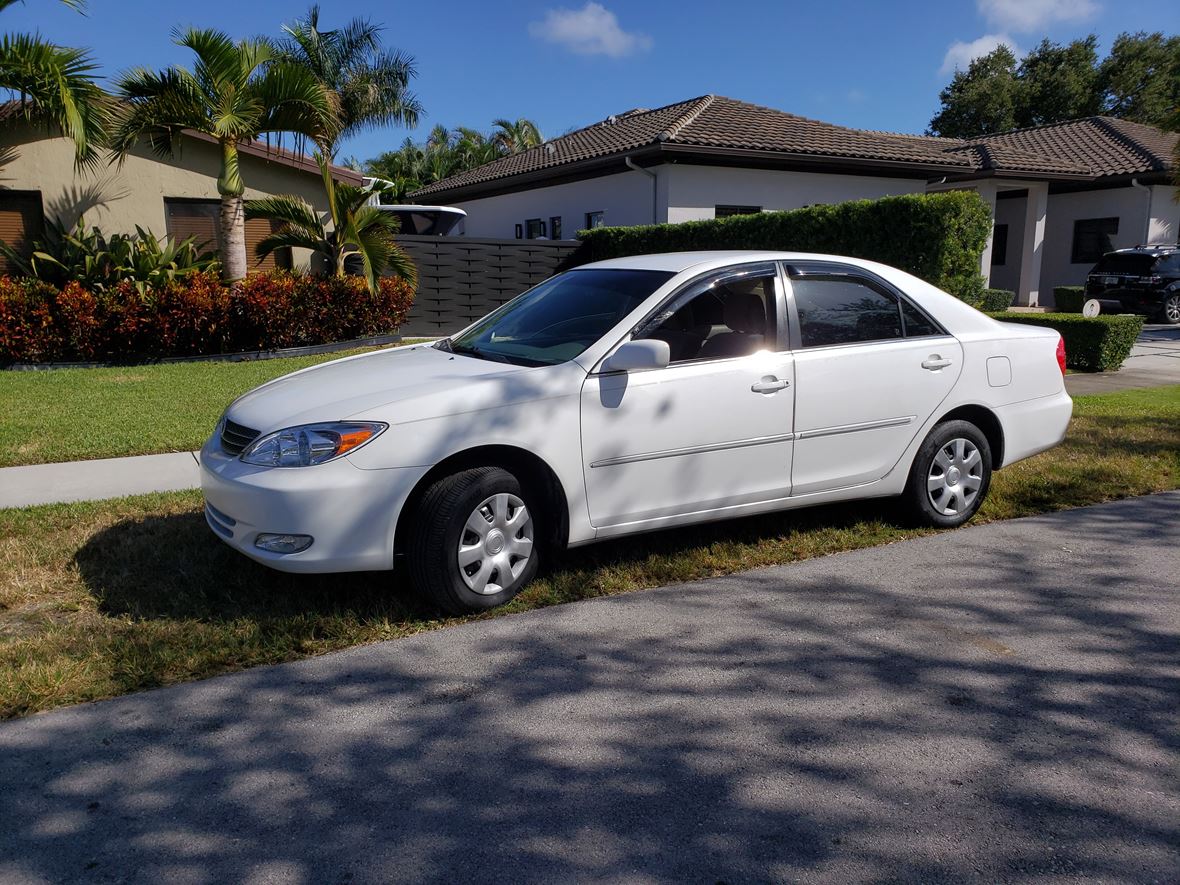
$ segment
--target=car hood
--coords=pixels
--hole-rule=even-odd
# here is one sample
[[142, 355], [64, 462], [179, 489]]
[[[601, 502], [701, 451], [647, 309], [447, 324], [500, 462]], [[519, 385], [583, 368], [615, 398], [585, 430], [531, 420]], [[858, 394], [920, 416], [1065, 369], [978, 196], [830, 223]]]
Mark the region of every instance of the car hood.
[[[300, 424], [351, 418], [381, 420], [391, 423], [424, 417], [422, 403], [436, 403], [436, 413], [452, 409], [448, 404], [457, 393], [469, 402], [475, 389], [490, 385], [525, 392], [533, 386], [512, 383], [515, 378], [537, 370], [445, 352], [428, 345], [413, 345], [359, 355], [318, 365], [275, 379], [237, 398], [226, 411], [231, 420], [264, 433]], [[505, 394], [501, 388], [498, 399], [503, 402]], [[417, 405], [401, 409], [411, 401]]]

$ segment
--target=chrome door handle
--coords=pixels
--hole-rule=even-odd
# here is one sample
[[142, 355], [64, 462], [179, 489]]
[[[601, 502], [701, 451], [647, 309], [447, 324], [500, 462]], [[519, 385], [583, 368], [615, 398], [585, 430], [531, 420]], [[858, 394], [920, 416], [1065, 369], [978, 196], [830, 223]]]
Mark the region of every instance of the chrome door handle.
[[952, 360], [940, 357], [936, 354], [921, 362], [921, 366], [925, 369], [932, 371], [937, 371], [949, 366], [952, 364]]
[[790, 384], [789, 380], [781, 380], [774, 376], [764, 376], [761, 380], [755, 383], [751, 387], [751, 391], [762, 394], [771, 393], [787, 388]]

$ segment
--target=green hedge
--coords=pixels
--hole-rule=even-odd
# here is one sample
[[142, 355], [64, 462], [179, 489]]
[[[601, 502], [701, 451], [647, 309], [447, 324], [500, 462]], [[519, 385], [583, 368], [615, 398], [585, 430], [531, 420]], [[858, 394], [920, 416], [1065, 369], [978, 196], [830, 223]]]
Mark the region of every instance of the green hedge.
[[990, 314], [1000, 321], [1054, 328], [1061, 333], [1065, 343], [1068, 367], [1084, 371], [1113, 371], [1118, 370], [1129, 355], [1143, 324], [1143, 318], [1133, 315], [1112, 315], [1090, 318], [1068, 313], [1022, 313], [1005, 312]]
[[1058, 286], [1053, 288], [1053, 292], [1056, 311], [1061, 313], [1076, 314], [1082, 313], [1083, 305], [1086, 299], [1084, 286]]
[[905, 270], [967, 301], [980, 299], [984, 284], [979, 272], [981, 256], [992, 225], [990, 210], [976, 193], [965, 191], [897, 196], [817, 206], [782, 212], [767, 212], [713, 220], [631, 227], [611, 227], [578, 231], [582, 246], [572, 260], [576, 264], [616, 257], [650, 253], [726, 249], [758, 249], [825, 253], [873, 260]]
[[982, 291], [978, 304], [972, 302], [980, 311], [991, 312], [1005, 311], [1014, 303], [1016, 293], [1010, 290], [987, 288]]

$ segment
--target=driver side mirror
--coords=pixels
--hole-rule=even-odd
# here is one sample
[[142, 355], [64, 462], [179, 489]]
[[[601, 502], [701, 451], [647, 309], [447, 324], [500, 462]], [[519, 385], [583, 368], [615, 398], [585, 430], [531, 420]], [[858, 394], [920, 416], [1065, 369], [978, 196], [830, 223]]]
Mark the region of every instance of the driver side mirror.
[[630, 372], [664, 368], [668, 366], [670, 361], [670, 348], [667, 342], [651, 339], [629, 341], [622, 345], [604, 361], [601, 367], [601, 372]]

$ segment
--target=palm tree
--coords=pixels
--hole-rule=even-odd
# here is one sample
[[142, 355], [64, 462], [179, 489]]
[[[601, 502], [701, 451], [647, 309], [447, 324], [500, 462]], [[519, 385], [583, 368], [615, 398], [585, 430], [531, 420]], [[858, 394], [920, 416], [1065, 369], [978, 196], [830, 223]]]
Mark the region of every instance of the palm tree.
[[[0, 88], [16, 96], [19, 111], [7, 120], [16, 119], [44, 125], [59, 130], [74, 142], [76, 164], [80, 167], [91, 166], [97, 162], [99, 149], [105, 145], [111, 110], [110, 97], [96, 84], [92, 75], [98, 68], [85, 50], [63, 47], [46, 42], [37, 35], [7, 34], [0, 38]], [[0, 13], [13, 5], [19, 0], [0, 0]], [[78, 8], [82, 6], [81, 0], [62, 0], [68, 5]]]
[[332, 139], [323, 145], [332, 158], [339, 141], [366, 129], [390, 125], [416, 127], [422, 109], [416, 97], [408, 90], [409, 82], [416, 74], [413, 58], [396, 51], [383, 51], [380, 39], [381, 28], [364, 19], [354, 19], [341, 29], [322, 31], [319, 26], [319, 5], [313, 5], [304, 18], [282, 27], [286, 36], [276, 44], [277, 59], [301, 66], [310, 71], [335, 97], [340, 126]]
[[157, 72], [136, 68], [118, 79], [118, 93], [124, 101], [112, 138], [112, 146], [120, 160], [145, 136], [156, 153], [171, 156], [180, 133], [188, 128], [217, 138], [222, 155], [218, 189], [221, 199], [219, 247], [224, 279], [231, 282], [247, 275], [243, 198], [245, 186], [240, 173], [238, 147], [243, 142], [271, 134], [295, 133], [297, 141], [308, 137], [320, 144], [328, 143], [340, 131], [334, 100], [311, 70], [276, 58], [274, 48], [265, 39], [234, 41], [223, 32], [211, 29], [192, 29], [174, 34], [176, 43], [191, 50], [197, 58], [193, 71], [179, 65]]
[[510, 121], [502, 118], [494, 121], [492, 140], [499, 144], [507, 154], [516, 154], [528, 149], [542, 145], [544, 139], [535, 123], [525, 118], [519, 118], [515, 121]]
[[[380, 274], [391, 273], [416, 285], [417, 273], [412, 261], [396, 244], [395, 239], [400, 227], [395, 217], [369, 204], [374, 189], [358, 187], [333, 179], [328, 159], [318, 151], [315, 156], [323, 178], [329, 208], [328, 219], [322, 217], [300, 197], [285, 195], [247, 201], [245, 212], [247, 218], [263, 218], [281, 223], [284, 227], [259, 242], [256, 247], [257, 257], [261, 259], [275, 250], [291, 247], [307, 249], [323, 257], [330, 271], [338, 276], [344, 276], [353, 260], [360, 259], [370, 292], [376, 294]], [[327, 230], [326, 219], [331, 221], [332, 231]]]

